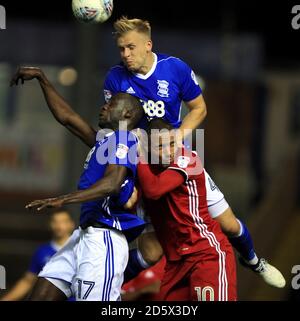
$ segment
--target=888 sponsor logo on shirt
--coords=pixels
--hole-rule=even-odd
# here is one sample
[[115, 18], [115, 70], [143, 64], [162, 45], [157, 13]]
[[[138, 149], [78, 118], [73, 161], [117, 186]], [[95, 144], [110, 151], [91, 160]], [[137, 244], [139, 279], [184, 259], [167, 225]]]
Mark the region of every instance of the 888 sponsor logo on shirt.
[[145, 101], [141, 100], [143, 107], [144, 111], [148, 118], [150, 120], [154, 118], [161, 118], [165, 116], [165, 105], [163, 101], [159, 100], [155, 102], [156, 101], [151, 100]]

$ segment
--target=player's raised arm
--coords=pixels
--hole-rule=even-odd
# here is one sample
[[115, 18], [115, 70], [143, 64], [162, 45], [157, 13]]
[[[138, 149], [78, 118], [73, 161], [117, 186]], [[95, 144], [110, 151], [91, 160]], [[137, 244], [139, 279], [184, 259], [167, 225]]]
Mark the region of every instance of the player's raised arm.
[[[194, 99], [188, 102], [186, 102], [186, 104], [189, 110], [189, 112], [185, 117], [182, 122], [180, 129], [183, 135], [185, 130], [194, 130], [195, 129], [202, 123], [206, 116], [207, 112], [206, 105], [203, 97], [202, 94], [200, 95]], [[187, 132], [188, 135], [188, 131]]]
[[105, 171], [104, 177], [88, 188], [84, 190], [75, 191], [75, 192], [57, 197], [33, 201], [26, 206], [27, 209], [37, 208], [39, 210], [46, 208], [57, 208], [67, 204], [80, 203], [93, 200], [102, 199], [109, 196], [117, 194], [120, 190], [126, 176], [127, 170], [125, 166], [113, 164], [110, 164]]
[[10, 83], [11, 86], [18, 85], [20, 80], [23, 85], [25, 80], [26, 81], [34, 79], [38, 80], [42, 89], [49, 108], [52, 113], [57, 121], [67, 128], [75, 135], [81, 139], [84, 143], [91, 147], [95, 144], [96, 138], [96, 132], [80, 115], [76, 113], [60, 94], [59, 94], [40, 68], [34, 67], [20, 67], [15, 74], [12, 79]]

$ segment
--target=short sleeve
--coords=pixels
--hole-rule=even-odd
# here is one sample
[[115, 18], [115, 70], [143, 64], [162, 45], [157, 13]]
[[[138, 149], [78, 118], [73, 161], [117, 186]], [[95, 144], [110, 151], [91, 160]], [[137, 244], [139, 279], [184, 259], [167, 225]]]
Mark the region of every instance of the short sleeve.
[[103, 87], [104, 98], [106, 102], [108, 102], [114, 94], [115, 94], [120, 91], [119, 79], [117, 71], [117, 68], [122, 68], [118, 66], [116, 66], [112, 68], [106, 75]]
[[182, 100], [187, 102], [192, 100], [199, 96], [202, 92], [202, 91], [197, 81], [196, 76], [194, 72], [186, 63], [181, 60], [179, 60], [178, 66], [179, 78], [177, 78], [181, 80], [180, 86], [181, 92], [181, 98]]
[[136, 176], [138, 157], [137, 152], [137, 140], [136, 136], [132, 133], [127, 131], [117, 131], [109, 137], [108, 148], [108, 163], [111, 164], [121, 165], [127, 167], [131, 172], [134, 177]]

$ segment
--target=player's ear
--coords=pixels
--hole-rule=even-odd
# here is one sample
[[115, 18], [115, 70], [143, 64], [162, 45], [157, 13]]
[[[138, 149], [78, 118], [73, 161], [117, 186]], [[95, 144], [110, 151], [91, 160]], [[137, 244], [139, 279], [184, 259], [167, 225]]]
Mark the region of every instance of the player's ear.
[[152, 41], [150, 40], [148, 40], [146, 44], [147, 50], [148, 52], [152, 51]]

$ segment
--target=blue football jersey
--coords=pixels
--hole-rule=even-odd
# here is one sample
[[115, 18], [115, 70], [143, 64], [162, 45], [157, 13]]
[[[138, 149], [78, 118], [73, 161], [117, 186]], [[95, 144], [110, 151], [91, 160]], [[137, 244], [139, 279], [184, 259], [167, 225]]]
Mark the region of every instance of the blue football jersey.
[[42, 245], [38, 247], [33, 256], [29, 267], [29, 271], [34, 274], [38, 275], [43, 268], [50, 259], [59, 249], [54, 243], [50, 242]]
[[116, 131], [108, 134], [101, 138], [97, 134], [97, 141], [95, 145], [89, 152], [84, 165], [84, 170], [80, 178], [78, 189], [83, 190], [88, 188], [94, 184], [103, 177], [106, 169], [109, 164], [115, 164], [127, 167], [127, 174], [118, 195], [113, 195], [104, 199], [95, 200], [82, 203], [81, 208], [80, 225], [98, 222], [122, 231], [129, 241], [133, 240], [141, 233], [145, 226], [145, 222], [141, 219], [123, 208], [124, 204], [128, 201], [133, 191], [137, 169], [137, 138], [133, 133], [126, 131]]
[[[199, 96], [202, 92], [195, 75], [192, 69], [184, 62], [178, 58], [162, 54], [154, 54], [155, 61], [150, 71], [145, 75], [132, 73], [121, 63], [111, 68], [106, 77], [104, 84], [104, 97], [107, 102], [113, 94], [120, 92], [125, 92], [137, 97], [142, 101], [143, 107], [148, 120], [155, 118], [163, 118], [177, 129], [181, 124], [181, 107], [182, 101], [188, 102]], [[147, 123], [142, 123], [140, 127], [144, 127]]]
[[[29, 272], [38, 275], [51, 258], [61, 247], [56, 245], [54, 242], [49, 242], [38, 247], [33, 256], [29, 267]], [[71, 296], [72, 297], [69, 297], [67, 301], [75, 301], [75, 297]]]

